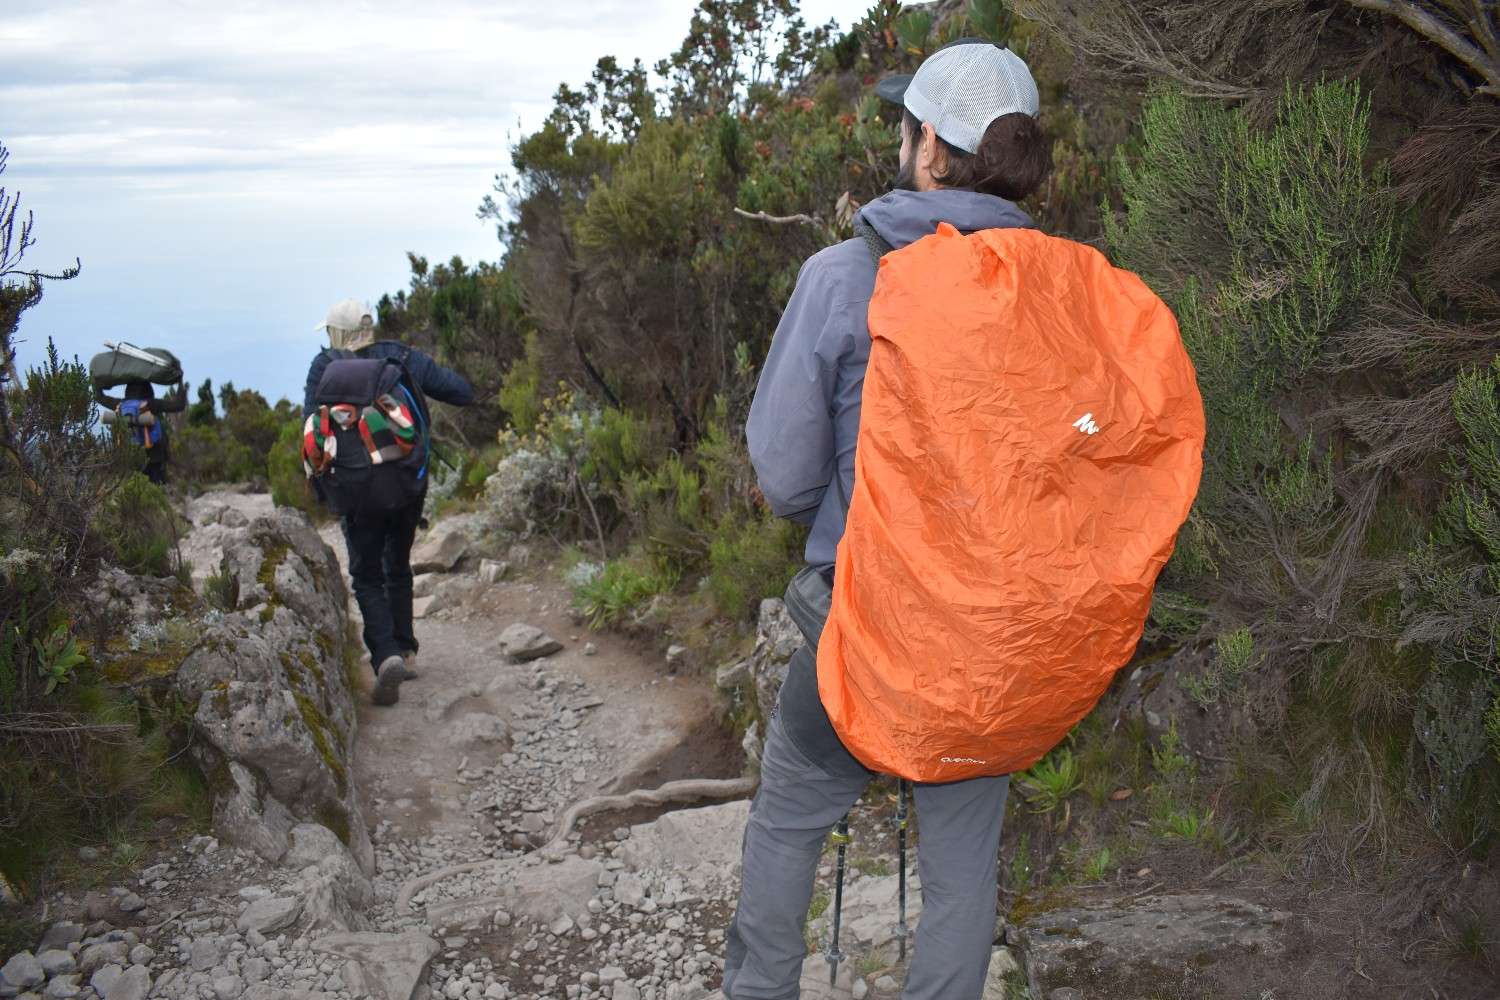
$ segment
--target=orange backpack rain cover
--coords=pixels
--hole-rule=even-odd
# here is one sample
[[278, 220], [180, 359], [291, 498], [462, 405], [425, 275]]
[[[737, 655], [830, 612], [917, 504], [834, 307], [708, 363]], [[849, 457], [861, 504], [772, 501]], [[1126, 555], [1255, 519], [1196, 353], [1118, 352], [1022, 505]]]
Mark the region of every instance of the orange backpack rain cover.
[[838, 552], [831, 612], [818, 649], [820, 697], [845, 747], [868, 768], [922, 782], [944, 782], [1027, 769], [1050, 750], [1094, 706], [1141, 637], [1154, 585], [1195, 498], [1201, 471], [1204, 417], [1195, 375], [1169, 308], [1139, 280], [1087, 246], [1024, 229], [995, 229], [964, 236], [946, 223], [935, 234], [883, 257], [867, 317], [872, 343], [863, 389], [853, 497]]

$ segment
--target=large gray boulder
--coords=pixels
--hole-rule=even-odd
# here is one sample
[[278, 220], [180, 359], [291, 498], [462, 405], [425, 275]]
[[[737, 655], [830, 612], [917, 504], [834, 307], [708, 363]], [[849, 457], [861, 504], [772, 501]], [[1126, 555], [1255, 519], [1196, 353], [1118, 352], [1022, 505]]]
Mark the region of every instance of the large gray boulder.
[[761, 719], [770, 718], [786, 676], [790, 659], [804, 643], [802, 633], [787, 611], [783, 600], [769, 597], [761, 602], [758, 616], [756, 642], [747, 663]]
[[589, 912], [589, 902], [594, 899], [604, 867], [599, 861], [568, 854], [559, 864], [537, 864], [535, 856], [497, 862], [493, 871], [493, 888], [487, 896], [430, 904], [426, 911], [428, 924], [435, 928], [475, 927], [492, 918], [498, 909], [545, 926], [565, 917], [576, 920]]
[[[846, 884], [842, 914], [841, 942], [853, 948], [859, 953], [878, 957], [885, 963], [895, 963], [899, 950], [899, 934], [897, 930], [899, 911], [899, 878], [895, 874], [887, 876], [863, 876]], [[907, 910], [908, 935], [914, 933], [922, 908], [921, 884], [918, 876], [914, 870], [908, 875]], [[831, 941], [832, 907], [808, 924], [808, 933], [824, 947]]]
[[231, 552], [243, 539], [243, 530], [253, 520], [274, 514], [275, 508], [269, 495], [226, 491], [210, 491], [188, 501], [184, 509], [184, 514], [193, 527], [180, 546], [183, 557], [192, 567], [192, 575], [195, 585], [199, 587], [208, 576], [218, 572], [226, 552]]
[[243, 517], [235, 505], [223, 506], [217, 514], [201, 505], [189, 511], [199, 525], [189, 537], [189, 546], [217, 552], [238, 583], [239, 606], [207, 620], [194, 647], [175, 671], [176, 695], [191, 707], [198, 736], [194, 751], [215, 795], [214, 818], [218, 835], [277, 863], [287, 854], [292, 829], [299, 823], [317, 823], [334, 831], [364, 871], [373, 871], [373, 853], [358, 791], [350, 779], [356, 714], [350, 676], [356, 653], [350, 645], [346, 590], [336, 557], [303, 514], [283, 507], [258, 518]]
[[1085, 996], [1133, 996], [1171, 990], [1184, 985], [1185, 970], [1190, 970], [1201, 989], [1214, 964], [1230, 956], [1255, 955], [1269, 960], [1285, 951], [1289, 914], [1237, 898], [1206, 893], [1154, 895], [1125, 901], [1106, 899], [1071, 904], [1032, 913], [1008, 932], [1008, 938], [1019, 946], [1034, 995], [1049, 996], [1052, 990], [1067, 987], [1079, 989]]
[[363, 913], [375, 902], [374, 889], [351, 853], [333, 832], [318, 824], [300, 824], [291, 831], [289, 839], [290, 847], [282, 862], [285, 866], [298, 869], [297, 894], [305, 904], [303, 912], [309, 929], [332, 931], [355, 931], [367, 929], [368, 923]]
[[751, 805], [747, 799], [703, 807], [670, 811], [652, 822], [632, 826], [630, 838], [621, 845], [619, 857], [630, 870], [674, 872], [701, 884], [721, 880], [732, 881], [738, 877], [743, 836]]
[[419, 984], [424, 981], [427, 968], [440, 949], [436, 941], [421, 932], [410, 931], [400, 934], [371, 932], [330, 934], [312, 941], [315, 949], [345, 958], [350, 963], [343, 972], [346, 983], [355, 995], [367, 994], [375, 1000], [411, 1000]]
[[301, 898], [279, 897], [270, 897], [252, 901], [238, 917], [237, 926], [241, 932], [253, 931], [267, 935], [272, 935], [294, 924], [302, 912], [303, 902]]
[[0, 970], [0, 988], [8, 988], [7, 994], [13, 997], [16, 993], [41, 985], [46, 977], [42, 965], [30, 951], [23, 951], [11, 957]]

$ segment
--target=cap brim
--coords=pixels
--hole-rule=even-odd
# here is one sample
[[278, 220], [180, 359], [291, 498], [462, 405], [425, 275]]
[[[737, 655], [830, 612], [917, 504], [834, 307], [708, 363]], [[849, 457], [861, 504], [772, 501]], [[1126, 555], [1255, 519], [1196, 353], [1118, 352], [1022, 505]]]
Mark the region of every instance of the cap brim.
[[325, 321], [324, 323], [321, 323], [313, 328], [314, 332], [321, 332], [325, 331], [329, 328], [329, 324]]
[[897, 105], [904, 105], [904, 95], [914, 76], [913, 74], [896, 74], [880, 80], [874, 87], [874, 91], [878, 97]]

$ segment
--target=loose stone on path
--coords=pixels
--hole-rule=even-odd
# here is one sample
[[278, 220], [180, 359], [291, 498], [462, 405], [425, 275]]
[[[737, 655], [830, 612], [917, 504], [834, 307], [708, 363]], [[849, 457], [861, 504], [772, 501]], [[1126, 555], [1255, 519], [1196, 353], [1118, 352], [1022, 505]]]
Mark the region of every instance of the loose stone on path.
[[499, 637], [499, 646], [502, 653], [510, 658], [513, 662], [520, 663], [558, 652], [563, 648], [562, 644], [540, 629], [523, 623], [515, 623], [505, 629]]

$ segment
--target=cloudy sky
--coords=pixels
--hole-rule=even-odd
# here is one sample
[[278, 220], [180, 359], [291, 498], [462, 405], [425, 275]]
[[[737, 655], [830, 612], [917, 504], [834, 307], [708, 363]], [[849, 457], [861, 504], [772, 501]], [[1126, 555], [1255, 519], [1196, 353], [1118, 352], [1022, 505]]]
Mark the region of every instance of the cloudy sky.
[[[695, 0], [484, 0], [324, 2], [209, 0], [6, 0], [0, 28], [0, 137], [12, 154], [1, 184], [35, 213], [37, 242], [26, 265], [56, 270], [81, 257], [84, 271], [73, 282], [53, 284], [20, 326], [22, 368], [37, 361], [49, 337], [86, 361], [107, 338], [170, 347], [182, 358], [189, 377], [258, 388], [272, 398], [297, 393], [317, 339], [312, 330], [333, 300], [350, 295], [373, 300], [408, 283], [407, 250], [435, 258], [495, 259], [499, 252], [493, 228], [475, 220], [475, 207], [507, 162], [509, 145], [543, 118], [558, 82], [582, 83], [602, 54], [652, 63], [675, 48], [684, 34]], [[845, 28], [862, 15], [870, 0], [803, 0], [809, 22], [837, 19]]]

